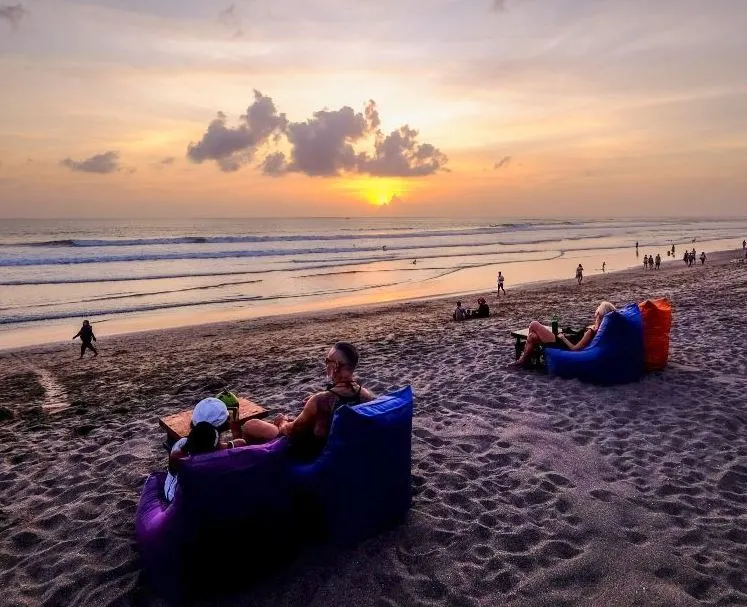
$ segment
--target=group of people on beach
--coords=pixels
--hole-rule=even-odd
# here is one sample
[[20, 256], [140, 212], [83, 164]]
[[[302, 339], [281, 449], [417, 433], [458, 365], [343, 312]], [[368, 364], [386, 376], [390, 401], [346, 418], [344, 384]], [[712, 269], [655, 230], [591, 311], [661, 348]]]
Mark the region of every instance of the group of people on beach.
[[644, 269], [653, 270], [659, 270], [661, 265], [661, 257], [657, 252], [655, 259], [653, 255], [649, 256], [650, 255], [644, 255], [643, 263]]
[[460, 321], [477, 318], [486, 318], [490, 316], [490, 311], [489, 306], [484, 298], [480, 297], [477, 301], [478, 305], [476, 309], [464, 308], [461, 301], [457, 301], [456, 307], [452, 316], [453, 320]]
[[[691, 251], [685, 251], [683, 256], [683, 260], [686, 265], [690, 267], [695, 265], [696, 259], [696, 251], [694, 247]], [[704, 264], [707, 258], [705, 251], [702, 251], [700, 257], [701, 265], [705, 265]]]
[[[280, 414], [271, 422], [259, 420], [249, 420], [242, 425], [235, 417], [231, 417], [225, 403], [217, 398], [206, 398], [197, 403], [193, 411], [189, 435], [177, 441], [171, 449], [168, 462], [168, 472], [163, 491], [168, 501], [173, 500], [177, 489], [180, 464], [186, 457], [253, 444], [263, 444], [281, 437], [287, 437], [291, 456], [302, 461], [309, 461], [319, 456], [324, 448], [331, 428], [333, 415], [338, 408], [344, 405], [355, 405], [374, 400], [374, 394], [355, 379], [354, 372], [359, 361], [359, 353], [355, 346], [347, 342], [337, 342], [327, 353], [324, 361], [325, 371], [328, 382], [324, 389], [306, 398], [298, 415], [292, 418]], [[226, 441], [221, 440], [221, 432], [226, 426], [230, 427], [232, 438]]]

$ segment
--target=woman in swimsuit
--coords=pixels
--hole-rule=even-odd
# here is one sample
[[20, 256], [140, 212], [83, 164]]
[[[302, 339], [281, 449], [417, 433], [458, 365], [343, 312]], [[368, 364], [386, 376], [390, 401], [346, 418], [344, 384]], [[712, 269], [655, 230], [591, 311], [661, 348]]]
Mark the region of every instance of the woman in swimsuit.
[[268, 442], [280, 436], [287, 436], [291, 445], [292, 453], [302, 459], [312, 459], [318, 456], [324, 448], [331, 426], [333, 415], [337, 408], [343, 405], [355, 405], [373, 400], [374, 395], [354, 379], [353, 374], [358, 362], [358, 352], [354, 346], [346, 342], [338, 342], [329, 351], [325, 360], [326, 374], [330, 381], [326, 389], [307, 398], [299, 415], [293, 419], [281, 414], [271, 423], [258, 420], [248, 420], [243, 427], [243, 434], [247, 442], [254, 444]]
[[615, 306], [607, 301], [603, 301], [595, 311], [594, 324], [587, 327], [583, 337], [578, 343], [574, 344], [569, 341], [561, 332], [556, 336], [550, 328], [536, 321], [532, 321], [529, 326], [529, 331], [524, 351], [521, 356], [513, 365], [516, 366], [524, 366], [537, 345], [545, 343], [554, 343], [556, 339], [562, 341], [570, 350], [574, 351], [583, 349], [590, 344], [597, 332], [605, 315], [608, 313], [616, 310]]

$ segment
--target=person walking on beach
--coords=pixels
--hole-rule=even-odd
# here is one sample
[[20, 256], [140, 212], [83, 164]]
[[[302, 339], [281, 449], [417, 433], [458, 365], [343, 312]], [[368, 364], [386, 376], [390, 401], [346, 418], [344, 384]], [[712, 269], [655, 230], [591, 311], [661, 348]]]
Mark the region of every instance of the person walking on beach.
[[501, 272], [501, 271], [498, 272], [497, 281], [497, 296], [499, 299], [501, 290], [503, 290], [504, 296], [506, 293], [504, 286], [504, 277]]
[[96, 357], [99, 354], [91, 342], [96, 340], [92, 327], [88, 320], [84, 320], [81, 328], [72, 339], [74, 340], [79, 336], [81, 339], [81, 348], [80, 359], [82, 359], [86, 349], [90, 349]]
[[648, 255], [644, 255], [643, 263], [644, 269], [645, 270], [649, 269], [648, 268]]
[[661, 259], [660, 254], [657, 253], [655, 260], [655, 269], [658, 270], [660, 269], [661, 261]]
[[603, 272], [603, 274], [606, 270], [605, 271], [606, 266], [606, 262], [604, 261], [603, 260], [602, 267], [603, 268], [601, 268]]
[[672, 244], [671, 253], [672, 257], [676, 256], [675, 255], [675, 246], [676, 245]]
[[700, 255], [701, 265], [705, 265], [704, 264], [706, 260], [706, 254], [704, 250]]
[[743, 239], [743, 240], [742, 244], [743, 250], [747, 249], [747, 239]]
[[579, 263], [576, 270], [576, 278], [579, 286], [580, 285], [581, 285], [583, 278], [583, 268], [582, 264]]

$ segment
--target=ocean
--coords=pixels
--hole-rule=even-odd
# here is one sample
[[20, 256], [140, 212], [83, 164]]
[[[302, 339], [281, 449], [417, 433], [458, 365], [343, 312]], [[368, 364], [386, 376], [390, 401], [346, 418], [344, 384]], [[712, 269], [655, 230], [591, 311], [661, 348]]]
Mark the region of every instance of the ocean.
[[666, 262], [666, 252], [674, 243], [678, 261], [685, 247], [707, 252], [739, 247], [747, 234], [747, 220], [507, 220], [435, 218], [318, 218], [306, 219], [163, 220], [0, 220], [0, 349], [70, 339], [85, 317], [91, 320], [97, 335], [188, 325], [223, 320], [359, 306], [366, 304], [491, 290], [499, 269], [506, 276], [506, 289], [533, 281], [574, 277], [576, 265], [582, 262], [587, 276], [600, 272], [604, 261], [608, 272], [639, 265], [634, 243], [639, 242], [639, 255], [659, 253]]

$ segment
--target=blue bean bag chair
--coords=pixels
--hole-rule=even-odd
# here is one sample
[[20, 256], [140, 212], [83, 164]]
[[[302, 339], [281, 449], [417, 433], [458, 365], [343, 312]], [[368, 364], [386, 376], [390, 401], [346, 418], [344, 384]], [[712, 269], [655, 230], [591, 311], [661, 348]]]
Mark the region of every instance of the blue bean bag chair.
[[243, 579], [254, 570], [261, 570], [284, 556], [281, 549], [283, 540], [277, 531], [289, 530], [289, 521], [293, 521], [293, 488], [286, 440], [278, 440], [264, 445], [242, 447], [193, 457], [183, 460], [179, 475], [179, 485], [173, 500], [167, 503], [163, 492], [165, 472], [152, 473], [145, 482], [136, 514], [136, 535], [144, 576], [155, 591], [177, 603], [194, 591], [199, 592], [204, 581]]
[[411, 503], [411, 442], [413, 407], [413, 394], [409, 385], [390, 394], [382, 396], [368, 403], [355, 406], [343, 406], [336, 411], [325, 449], [318, 459], [309, 464], [295, 466], [293, 472], [296, 484], [306, 504], [313, 504], [328, 537], [338, 544], [352, 544], [394, 525], [405, 517]]
[[642, 315], [637, 304], [631, 304], [605, 316], [596, 335], [588, 347], [578, 352], [552, 348], [545, 349], [548, 373], [565, 378], [577, 378], [585, 382], [606, 385], [626, 383], [639, 380], [644, 372], [644, 349]]

